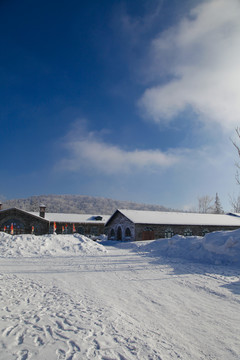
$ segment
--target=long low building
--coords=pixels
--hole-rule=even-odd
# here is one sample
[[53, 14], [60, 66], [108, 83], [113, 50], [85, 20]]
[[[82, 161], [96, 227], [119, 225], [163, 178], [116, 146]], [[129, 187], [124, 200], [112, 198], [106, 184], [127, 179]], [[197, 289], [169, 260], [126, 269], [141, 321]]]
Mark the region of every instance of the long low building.
[[115, 240], [126, 240], [130, 241], [137, 240], [150, 240], [160, 238], [169, 238], [176, 234], [187, 236], [204, 236], [206, 233], [221, 230], [234, 230], [240, 228], [240, 217], [235, 214], [204, 214], [194, 213], [172, 212], [145, 211], [135, 210], [119, 210], [121, 209], [115, 211], [106, 223], [108, 239]]
[[40, 209], [39, 212], [30, 212], [16, 208], [4, 209], [3, 211], [0, 204], [0, 231], [12, 234], [26, 234], [30, 233], [38, 235], [51, 233], [64, 234], [78, 233], [89, 236], [98, 236], [104, 233], [105, 229], [105, 222], [109, 219], [109, 215], [78, 214], [58, 213], [47, 213], [45, 205], [40, 205]]
[[206, 214], [175, 212], [142, 211], [138, 210], [116, 210], [112, 216], [96, 214], [79, 214], [57, 213], [47, 213], [45, 205], [40, 205], [39, 212], [29, 212], [18, 208], [2, 209], [0, 203], [0, 231], [12, 234], [34, 234], [39, 235], [51, 233], [64, 234], [78, 233], [92, 237], [97, 237], [103, 234], [107, 234], [109, 240], [125, 240], [129, 241], [142, 240], [150, 240], [160, 238], [169, 238], [176, 234], [187, 236], [203, 236], [209, 232], [221, 230], [234, 230], [240, 228], [240, 214], [228, 213], [230, 214]]

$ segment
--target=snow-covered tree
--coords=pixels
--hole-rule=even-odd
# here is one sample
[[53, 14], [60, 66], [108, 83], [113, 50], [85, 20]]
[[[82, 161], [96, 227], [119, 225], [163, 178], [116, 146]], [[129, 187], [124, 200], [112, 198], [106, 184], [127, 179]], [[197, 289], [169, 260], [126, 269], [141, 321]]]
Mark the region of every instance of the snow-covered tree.
[[219, 198], [218, 193], [216, 193], [215, 200], [214, 204], [213, 213], [219, 214], [223, 214], [224, 212]]

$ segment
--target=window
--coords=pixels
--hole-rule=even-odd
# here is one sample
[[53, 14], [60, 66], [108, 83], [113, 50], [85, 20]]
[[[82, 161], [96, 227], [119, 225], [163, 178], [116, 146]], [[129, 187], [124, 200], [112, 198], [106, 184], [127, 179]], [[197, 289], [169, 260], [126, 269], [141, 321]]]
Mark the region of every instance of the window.
[[102, 216], [95, 216], [95, 220], [98, 221], [102, 221], [103, 217], [102, 219]]
[[98, 221], [102, 221], [103, 219], [103, 217], [99, 215], [95, 216], [91, 216], [88, 220]]
[[209, 234], [209, 230], [208, 229], [204, 229], [202, 232], [202, 236], [205, 236], [208, 232]]
[[184, 234], [184, 236], [192, 236], [192, 230], [190, 228], [186, 228], [188, 229], [185, 229]]
[[154, 230], [150, 227], [148, 226], [144, 228], [144, 231], [152, 231]]
[[167, 228], [165, 231], [165, 238], [171, 238], [174, 234], [173, 230], [171, 228]]

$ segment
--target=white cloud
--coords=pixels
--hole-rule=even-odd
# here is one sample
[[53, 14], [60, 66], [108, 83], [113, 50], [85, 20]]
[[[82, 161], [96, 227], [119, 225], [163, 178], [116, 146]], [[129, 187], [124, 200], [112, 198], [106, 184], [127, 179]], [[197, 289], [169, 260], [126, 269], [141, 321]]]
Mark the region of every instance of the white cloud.
[[[157, 122], [168, 122], [176, 118], [178, 114], [190, 106], [203, 122], [217, 124], [226, 130], [232, 129], [239, 123], [240, 115], [239, 99], [240, 95], [240, 49], [239, 45], [240, 33], [240, 0], [212, 0], [207, 1], [196, 7], [176, 26], [160, 34], [152, 43], [150, 71], [152, 78], [155, 74], [155, 79], [159, 80], [159, 84], [147, 89], [140, 100], [139, 104], [146, 116]], [[163, 75], [171, 78], [163, 84]]]
[[126, 173], [138, 170], [146, 169], [151, 170], [157, 170], [170, 167], [181, 161], [182, 155], [177, 151], [171, 151], [163, 152], [159, 150], [138, 150], [128, 151], [114, 145], [106, 143], [101, 139], [101, 134], [94, 132], [87, 132], [82, 125], [82, 122], [76, 122], [70, 131], [62, 141], [62, 145], [68, 151], [68, 156], [65, 156], [58, 165], [57, 168], [63, 170], [77, 172], [84, 168], [85, 169], [97, 170], [104, 174], [117, 174]]

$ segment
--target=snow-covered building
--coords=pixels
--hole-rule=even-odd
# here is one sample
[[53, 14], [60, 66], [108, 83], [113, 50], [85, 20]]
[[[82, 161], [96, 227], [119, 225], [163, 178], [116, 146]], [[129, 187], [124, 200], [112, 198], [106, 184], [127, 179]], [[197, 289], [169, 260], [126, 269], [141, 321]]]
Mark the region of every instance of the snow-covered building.
[[202, 236], [209, 232], [221, 230], [234, 230], [240, 228], [240, 214], [205, 214], [191, 213], [169, 212], [146, 211], [132, 210], [116, 210], [112, 216], [97, 214], [79, 214], [57, 213], [47, 213], [45, 205], [40, 205], [39, 212], [31, 212], [16, 208], [2, 209], [0, 203], [0, 230], [8, 233], [17, 234], [30, 233], [38, 235], [51, 233], [64, 234], [78, 233], [89, 236], [96, 237], [106, 233], [109, 239], [116, 240], [149, 240], [158, 238], [171, 237], [176, 234], [187, 236]]
[[144, 211], [134, 210], [116, 210], [106, 223], [106, 228], [108, 236], [108, 239], [117, 240], [150, 240], [160, 238], [169, 238], [176, 234], [187, 236], [204, 236], [206, 233], [221, 230], [234, 230], [240, 228], [240, 217], [229, 214], [204, 214], [194, 213], [172, 212]]
[[57, 213], [47, 213], [45, 205], [40, 205], [40, 212], [30, 212], [16, 208], [4, 209], [3, 211], [0, 204], [0, 231], [14, 234], [31, 233], [38, 235], [56, 232], [59, 234], [68, 234], [76, 232], [84, 235], [93, 236], [98, 236], [104, 233], [105, 229], [104, 226], [110, 215], [90, 214], [79, 214]]

